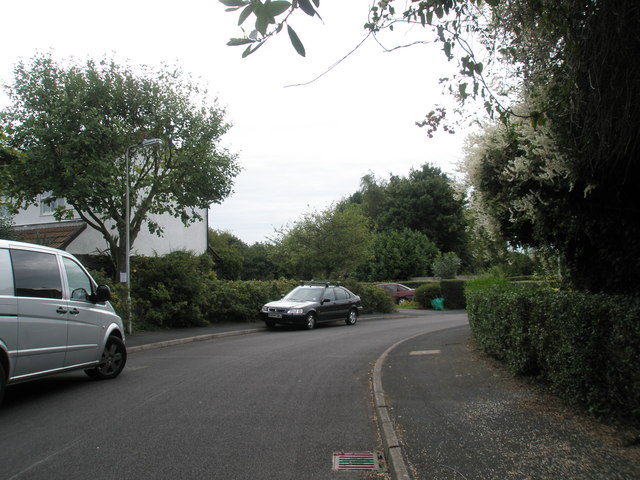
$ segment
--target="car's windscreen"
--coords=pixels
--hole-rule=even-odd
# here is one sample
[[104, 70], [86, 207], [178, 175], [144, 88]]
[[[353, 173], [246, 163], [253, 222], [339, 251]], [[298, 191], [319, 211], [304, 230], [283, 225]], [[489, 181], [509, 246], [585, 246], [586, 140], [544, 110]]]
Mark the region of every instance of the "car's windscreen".
[[323, 291], [325, 287], [298, 287], [287, 294], [282, 300], [297, 301], [314, 301], [319, 302]]

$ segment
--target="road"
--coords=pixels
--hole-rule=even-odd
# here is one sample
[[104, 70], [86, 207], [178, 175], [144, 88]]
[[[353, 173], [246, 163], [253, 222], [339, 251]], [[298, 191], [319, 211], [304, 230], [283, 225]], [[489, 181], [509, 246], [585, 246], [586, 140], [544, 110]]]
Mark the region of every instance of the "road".
[[390, 345], [414, 335], [466, 324], [466, 315], [426, 313], [409, 317], [361, 321], [351, 328], [340, 322], [308, 331], [287, 328], [133, 353], [121, 378], [104, 382], [89, 381], [81, 371], [8, 388], [0, 414], [0, 479], [234, 479], [363, 479], [363, 472], [332, 471], [334, 452], [374, 452], [381, 449], [371, 398], [369, 379], [373, 364]]

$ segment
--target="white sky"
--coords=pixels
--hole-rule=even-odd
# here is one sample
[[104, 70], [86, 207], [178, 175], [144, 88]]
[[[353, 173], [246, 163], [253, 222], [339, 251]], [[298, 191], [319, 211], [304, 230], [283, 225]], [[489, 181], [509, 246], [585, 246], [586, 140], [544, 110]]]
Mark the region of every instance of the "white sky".
[[[451, 174], [462, 155], [463, 131], [455, 135], [441, 134], [430, 140], [423, 129], [414, 126], [436, 104], [450, 104], [451, 100], [443, 94], [437, 79], [452, 73], [438, 45], [418, 46], [385, 54], [371, 38], [361, 49], [336, 68], [309, 86], [283, 88], [313, 79], [346, 54], [363, 38], [370, 0], [322, 0], [320, 10], [324, 23], [299, 12], [291, 22], [306, 47], [307, 58], [298, 57], [284, 32], [245, 60], [240, 57], [244, 47], [226, 47], [229, 38], [242, 35], [236, 24], [238, 13], [225, 13], [225, 7], [216, 0], [111, 0], [107, 1], [67, 0], [10, 0], [2, 5], [4, 46], [0, 51], [0, 84], [9, 83], [16, 61], [32, 57], [37, 52], [52, 52], [57, 59], [111, 56], [122, 63], [157, 65], [161, 63], [178, 66], [200, 80], [227, 110], [227, 117], [234, 125], [223, 141], [232, 152], [238, 152], [242, 173], [237, 177], [233, 195], [210, 210], [209, 223], [212, 228], [228, 231], [250, 244], [272, 237], [275, 229], [296, 220], [309, 210], [320, 210], [358, 190], [361, 177], [369, 172], [386, 179], [390, 174], [403, 175], [429, 161]], [[414, 31], [396, 32], [387, 37], [388, 45], [408, 42], [412, 35], [430, 39], [431, 35], [418, 28]], [[4, 94], [0, 95], [0, 106], [7, 102]]]

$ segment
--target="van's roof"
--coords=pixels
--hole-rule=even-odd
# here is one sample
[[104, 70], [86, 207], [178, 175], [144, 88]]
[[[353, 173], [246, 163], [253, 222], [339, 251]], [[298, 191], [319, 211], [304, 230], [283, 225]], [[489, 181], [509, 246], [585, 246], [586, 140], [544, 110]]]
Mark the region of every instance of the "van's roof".
[[33, 250], [44, 252], [53, 253], [61, 253], [66, 255], [71, 256], [68, 252], [50, 247], [42, 245], [16, 241], [12, 240], [0, 239], [0, 248], [13, 248]]

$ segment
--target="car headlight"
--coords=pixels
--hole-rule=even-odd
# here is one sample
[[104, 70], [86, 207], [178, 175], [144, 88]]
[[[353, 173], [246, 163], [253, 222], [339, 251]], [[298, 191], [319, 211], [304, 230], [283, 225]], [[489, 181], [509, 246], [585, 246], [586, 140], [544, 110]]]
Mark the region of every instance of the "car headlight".
[[267, 313], [268, 312], [268, 308], [265, 304], [261, 309], [261, 312]]
[[290, 314], [301, 314], [303, 313], [303, 309], [299, 308], [291, 308], [293, 309], [289, 309], [287, 313]]

